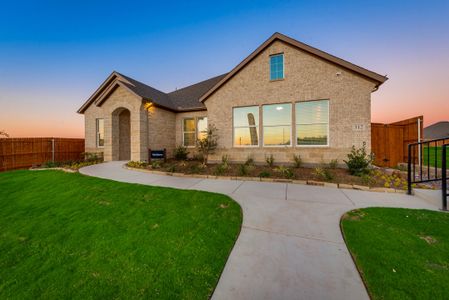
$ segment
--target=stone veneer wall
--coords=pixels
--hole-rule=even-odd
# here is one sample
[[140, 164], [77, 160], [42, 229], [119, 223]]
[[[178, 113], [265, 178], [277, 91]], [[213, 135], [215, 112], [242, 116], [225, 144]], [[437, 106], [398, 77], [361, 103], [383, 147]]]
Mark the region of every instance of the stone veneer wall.
[[[288, 162], [292, 161], [293, 154], [300, 154], [304, 162], [314, 164], [339, 158], [340, 164], [353, 145], [361, 146], [364, 141], [370, 151], [371, 119], [371, 93], [375, 86], [373, 82], [347, 70], [277, 40], [263, 51], [259, 55], [205, 101], [209, 124], [214, 124], [218, 129], [220, 150], [210, 157], [218, 162], [223, 154], [229, 154], [231, 161], [244, 161], [250, 155], [256, 162], [264, 162], [266, 154], [273, 154], [277, 162]], [[238, 106], [247, 106], [312, 100], [329, 99], [329, 147], [268, 147], [245, 148], [233, 147], [233, 137], [232, 108]], [[269, 56], [278, 53], [284, 53], [284, 80], [269, 81]], [[260, 138], [262, 135], [262, 114], [260, 120]], [[292, 126], [293, 136], [295, 138], [295, 126]]]
[[[129, 91], [125, 88], [119, 86], [114, 91], [102, 105], [98, 107], [94, 104], [90, 105], [84, 113], [85, 119], [85, 146], [86, 152], [103, 152], [105, 161], [115, 160], [119, 160], [117, 137], [119, 136], [118, 115], [124, 109], [130, 110], [130, 124], [131, 160], [147, 160], [148, 156], [147, 149], [147, 135], [148, 123], [147, 112], [142, 103], [141, 99]], [[105, 146], [100, 148], [96, 147], [96, 118], [103, 118], [105, 129]]]

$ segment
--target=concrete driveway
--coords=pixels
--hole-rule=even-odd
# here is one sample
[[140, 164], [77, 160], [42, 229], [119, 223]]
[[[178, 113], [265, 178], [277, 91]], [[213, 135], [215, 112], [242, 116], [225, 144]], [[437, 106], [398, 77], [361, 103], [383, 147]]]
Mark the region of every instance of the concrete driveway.
[[368, 295], [345, 244], [340, 231], [339, 222], [342, 214], [355, 208], [378, 206], [421, 208], [435, 210], [437, 207], [416, 197], [399, 194], [369, 192], [284, 183], [270, 183], [246, 181], [205, 179], [165, 176], [123, 169], [124, 162], [110, 162], [80, 169], [82, 174], [126, 182], [169, 187], [209, 191], [227, 194], [239, 203], [243, 210], [243, 221], [242, 230], [227, 262], [225, 268], [213, 295], [213, 299], [368, 299]]

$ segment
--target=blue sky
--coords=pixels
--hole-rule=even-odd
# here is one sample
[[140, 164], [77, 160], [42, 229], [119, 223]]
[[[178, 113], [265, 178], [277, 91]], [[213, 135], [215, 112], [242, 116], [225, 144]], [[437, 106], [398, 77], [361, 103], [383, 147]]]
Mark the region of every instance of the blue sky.
[[427, 124], [449, 117], [440, 107], [445, 106], [449, 112], [449, 88], [447, 83], [449, 66], [449, 1], [227, 1], [222, 3], [177, 1], [158, 2], [66, 1], [4, 1], [0, 14], [0, 127], [15, 136], [53, 135], [60, 136], [83, 136], [83, 117], [75, 113], [77, 109], [112, 71], [116, 70], [164, 91], [169, 91], [229, 71], [272, 34], [277, 31], [379, 73], [388, 75], [391, 79], [373, 95], [373, 121], [393, 121], [423, 113]]

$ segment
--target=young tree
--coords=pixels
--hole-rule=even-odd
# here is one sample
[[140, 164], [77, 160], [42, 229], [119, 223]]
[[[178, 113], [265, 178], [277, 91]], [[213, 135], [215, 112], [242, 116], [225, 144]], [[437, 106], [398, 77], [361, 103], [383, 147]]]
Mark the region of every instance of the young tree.
[[6, 131], [2, 130], [0, 130], [0, 137], [3, 136], [7, 137], [8, 139], [9, 135]]
[[208, 159], [209, 154], [213, 154], [218, 144], [218, 136], [216, 132], [217, 131], [216, 127], [212, 124], [210, 124], [207, 129], [207, 134], [204, 138], [200, 139], [197, 140], [197, 144], [199, 151], [202, 155], [203, 159], [203, 165], [207, 165]]

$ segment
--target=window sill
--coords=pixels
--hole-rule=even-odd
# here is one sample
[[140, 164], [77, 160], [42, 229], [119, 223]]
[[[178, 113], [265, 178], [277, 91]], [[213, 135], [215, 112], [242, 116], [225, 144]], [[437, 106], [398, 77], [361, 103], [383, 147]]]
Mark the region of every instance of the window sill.
[[285, 80], [285, 78], [281, 78], [279, 79], [271, 79], [268, 81], [272, 82], [283, 81]]

